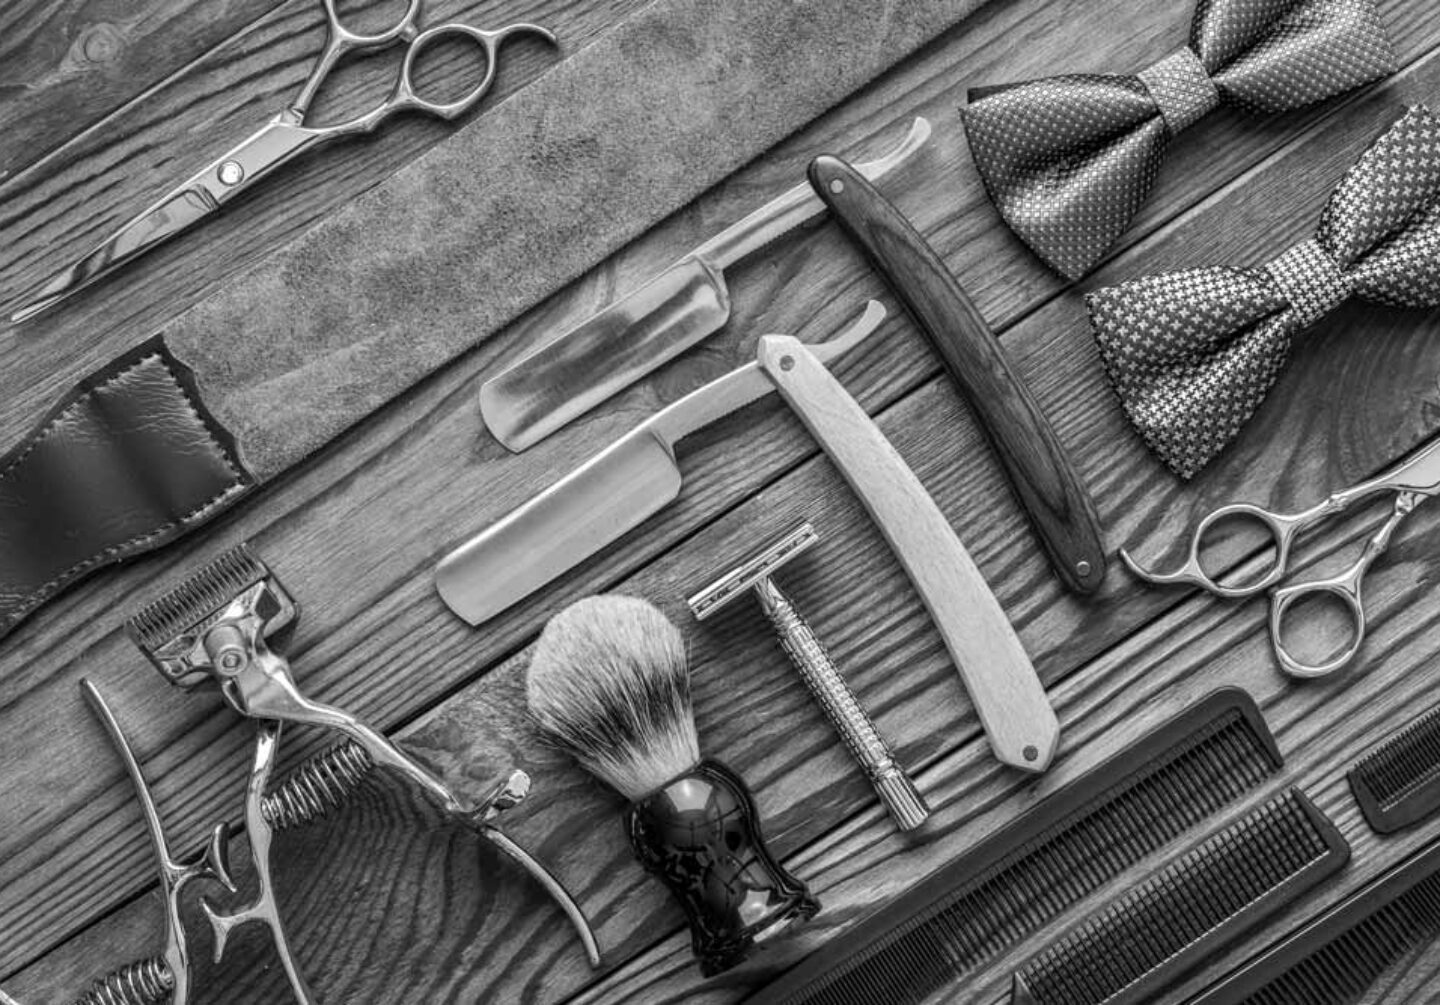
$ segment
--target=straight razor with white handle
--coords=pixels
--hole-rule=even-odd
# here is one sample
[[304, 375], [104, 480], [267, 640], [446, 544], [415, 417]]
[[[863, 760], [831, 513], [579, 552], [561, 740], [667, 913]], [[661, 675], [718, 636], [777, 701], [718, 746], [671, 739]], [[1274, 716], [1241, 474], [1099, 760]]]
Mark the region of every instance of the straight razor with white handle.
[[1059, 724], [1035, 669], [999, 603], [946, 518], [910, 468], [863, 409], [810, 350], [791, 336], [770, 335], [760, 338], [757, 361], [853, 489], [887, 541], [921, 597], [955, 663], [997, 759], [1019, 769], [1040, 773], [1049, 766], [1059, 743]]
[[[471, 624], [479, 625], [615, 541], [680, 495], [682, 478], [673, 447], [680, 438], [776, 390], [754, 361], [704, 386], [662, 410], [557, 483], [513, 511], [445, 557], [436, 570], [436, 586], [446, 605]], [[856, 345], [876, 329], [887, 313], [879, 303], [871, 300], [863, 316], [842, 335], [813, 347], [816, 356], [829, 362]]]

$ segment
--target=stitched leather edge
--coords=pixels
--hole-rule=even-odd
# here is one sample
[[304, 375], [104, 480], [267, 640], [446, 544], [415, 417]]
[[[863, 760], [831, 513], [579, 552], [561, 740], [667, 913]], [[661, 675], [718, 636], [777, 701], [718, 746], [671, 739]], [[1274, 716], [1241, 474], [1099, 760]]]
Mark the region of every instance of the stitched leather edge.
[[218, 514], [257, 483], [240, 459], [238, 445], [232, 433], [218, 422], [203, 402], [194, 372], [170, 352], [162, 337], [157, 334], [74, 385], [17, 446], [0, 458], [0, 483], [10, 476], [45, 441], [61, 423], [102, 389], [107, 388], [144, 364], [157, 360], [233, 478], [231, 482], [205, 502], [180, 517], [164, 522], [151, 530], [106, 547], [62, 571], [22, 596], [16, 609], [0, 616], [0, 638], [5, 635], [65, 585], [95, 568], [159, 546]]

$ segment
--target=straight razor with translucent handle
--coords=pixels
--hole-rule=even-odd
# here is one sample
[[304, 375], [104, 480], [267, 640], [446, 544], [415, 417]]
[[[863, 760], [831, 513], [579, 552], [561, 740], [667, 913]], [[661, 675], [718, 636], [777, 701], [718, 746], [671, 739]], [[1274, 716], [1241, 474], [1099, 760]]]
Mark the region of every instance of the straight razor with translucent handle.
[[[488, 429], [505, 446], [516, 453], [530, 447], [725, 325], [732, 306], [722, 270], [825, 211], [825, 206], [808, 184], [803, 182], [702, 244], [650, 281], [516, 362], [481, 386], [480, 408]], [[927, 141], [931, 130], [927, 119], [916, 118], [904, 140], [880, 158], [854, 167], [869, 180], [881, 178], [906, 160]]]

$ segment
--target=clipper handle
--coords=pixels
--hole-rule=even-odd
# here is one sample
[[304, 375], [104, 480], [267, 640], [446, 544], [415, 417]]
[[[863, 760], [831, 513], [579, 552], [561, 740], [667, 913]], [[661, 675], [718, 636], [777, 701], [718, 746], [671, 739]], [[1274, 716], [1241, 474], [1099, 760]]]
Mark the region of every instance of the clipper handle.
[[625, 821], [632, 847], [640, 863], [667, 886], [685, 912], [692, 931], [692, 946], [704, 976], [715, 975], [741, 962], [755, 944], [773, 937], [795, 922], [811, 918], [821, 907], [806, 886], [778, 863], [765, 846], [755, 803], [741, 778], [720, 762], [708, 759], [631, 806]]
[[812, 630], [774, 581], [767, 578], [754, 585], [754, 592], [775, 633], [781, 646], [855, 759], [866, 772], [876, 792], [899, 828], [904, 832], [919, 827], [930, 816], [930, 809]]

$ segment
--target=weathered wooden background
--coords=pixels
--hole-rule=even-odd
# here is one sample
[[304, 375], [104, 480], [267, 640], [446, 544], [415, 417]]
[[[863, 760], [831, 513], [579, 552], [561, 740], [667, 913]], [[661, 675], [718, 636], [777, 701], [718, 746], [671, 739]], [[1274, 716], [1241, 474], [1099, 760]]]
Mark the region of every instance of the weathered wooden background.
[[[481, 793], [512, 764], [535, 777], [533, 796], [506, 816], [506, 830], [564, 878], [596, 925], [606, 965], [592, 973], [564, 919], [529, 880], [388, 781], [375, 782], [329, 824], [281, 837], [283, 907], [305, 971], [324, 1002], [736, 1000], [795, 954], [816, 946], [1187, 702], [1224, 683], [1245, 686], [1263, 706], [1288, 762], [1276, 785], [1301, 784], [1340, 825], [1356, 851], [1347, 871], [1172, 990], [1175, 1000], [1416, 849], [1436, 826], [1381, 841], [1360, 820], [1342, 775], [1361, 750], [1439, 699], [1438, 508], [1420, 508], [1368, 581], [1371, 634], [1360, 662], [1331, 681], [1294, 685], [1272, 665], [1261, 602], [1235, 604], [1141, 587], [1115, 567], [1099, 597], [1080, 601], [1059, 590], [973, 425], [918, 335], [896, 310], [870, 345], [835, 368], [939, 499], [1011, 616], [1048, 687], [1065, 729], [1058, 764], [1039, 780], [998, 770], [920, 602], [834, 471], [777, 401], [756, 405], [686, 441], [684, 496], [633, 535], [478, 631], [453, 618], [431, 588], [430, 567], [451, 546], [547, 484], [654, 409], [744, 360], [765, 331], [824, 339], [884, 288], [831, 223], [789, 237], [730, 272], [735, 314], [725, 331], [537, 449], [512, 457], [484, 433], [474, 398], [478, 381], [555, 329], [572, 324], [802, 176], [813, 153], [869, 154], [895, 141], [916, 114], [934, 122], [932, 144], [883, 185], [959, 274], [1033, 386], [1096, 497], [1110, 544], [1161, 557], [1198, 513], [1232, 498], [1299, 506], [1376, 471], [1440, 429], [1440, 316], [1346, 306], [1303, 338], [1277, 391], [1231, 451], [1193, 484], [1181, 485], [1146, 454], [1104, 386], [1080, 301], [1084, 290], [1155, 270], [1210, 263], [1257, 264], [1310, 233], [1327, 192], [1363, 148], [1410, 102], [1440, 103], [1440, 23], [1433, 0], [1381, 0], [1403, 69], [1389, 81], [1311, 110], [1261, 121], [1219, 111], [1177, 141], [1154, 196], [1108, 264], [1078, 287], [1064, 287], [1001, 226], [974, 173], [956, 111], [968, 86], [1067, 71], [1127, 70], [1149, 63], [1183, 42], [1189, 7], [1124, 0], [999, 0], [791, 138], [193, 539], [69, 591], [0, 646], [0, 984], [27, 1004], [63, 1001], [107, 969], [158, 949], [160, 911], [148, 846], [128, 782], [75, 686], [83, 674], [98, 680], [139, 749], [176, 845], [193, 848], [217, 819], [237, 823], [251, 732], [214, 698], [171, 692], [119, 632], [124, 616], [237, 539], [252, 540], [306, 609], [289, 654], [305, 690], [379, 722], [466, 792]], [[110, 225], [262, 119], [304, 75], [323, 23], [314, 1], [40, 0], [0, 12], [0, 303], [81, 251]], [[826, 908], [789, 946], [709, 983], [699, 980], [680, 913], [632, 861], [620, 830], [620, 799], [538, 743], [521, 717], [525, 651], [548, 616], [572, 599], [605, 589], [641, 593], [663, 606], [691, 637], [702, 746], [741, 770], [757, 793], [772, 847], [817, 891]], [[40, 342], [8, 332], [0, 434], [11, 443], [60, 389], [448, 135], [453, 127], [413, 118], [296, 165], [196, 233], [157, 252], [70, 307]], [[782, 576], [938, 810], [920, 836], [900, 838], [753, 613], [739, 609], [701, 628], [687, 618], [682, 597], [801, 516], [816, 522], [824, 544]], [[429, 17], [547, 23], [575, 50], [644, 0], [433, 0]], [[285, 982], [257, 929], [205, 976], [198, 1002], [285, 1002]], [[1098, 893], [975, 976], [974, 1000], [1001, 999], [1013, 966], [1115, 892]], [[1303, 559], [1324, 570], [1351, 559], [1378, 513], [1374, 508], [1309, 538]], [[523, 42], [508, 50], [491, 104], [538, 78], [559, 57]], [[1386, 1001], [1431, 1001], [1440, 952], [1420, 953], [1381, 990]], [[286, 758], [302, 757], [325, 738], [305, 737]]]

